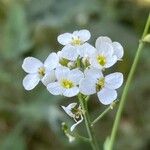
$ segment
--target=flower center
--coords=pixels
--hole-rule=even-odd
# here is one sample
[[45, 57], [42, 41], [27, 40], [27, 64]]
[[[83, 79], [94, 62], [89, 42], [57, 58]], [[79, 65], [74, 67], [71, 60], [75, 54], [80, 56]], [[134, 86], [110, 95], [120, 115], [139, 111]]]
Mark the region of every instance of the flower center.
[[74, 120], [75, 119], [77, 121], [81, 119], [82, 111], [81, 109], [77, 108], [72, 108], [71, 111], [75, 116]]
[[64, 88], [69, 89], [73, 87], [74, 85], [72, 81], [65, 79], [63, 80], [62, 80], [61, 84]]
[[103, 66], [106, 64], [106, 57], [102, 55], [98, 55], [100, 56], [97, 56], [97, 60], [100, 65]]
[[99, 91], [104, 87], [105, 83], [105, 78], [100, 78], [97, 83], [96, 86], [96, 91]]
[[40, 67], [38, 70], [38, 74], [43, 77], [45, 74], [45, 68], [44, 67]]
[[83, 42], [81, 41], [79, 37], [75, 38], [72, 38], [72, 42], [71, 43], [73, 46], [82, 45]]

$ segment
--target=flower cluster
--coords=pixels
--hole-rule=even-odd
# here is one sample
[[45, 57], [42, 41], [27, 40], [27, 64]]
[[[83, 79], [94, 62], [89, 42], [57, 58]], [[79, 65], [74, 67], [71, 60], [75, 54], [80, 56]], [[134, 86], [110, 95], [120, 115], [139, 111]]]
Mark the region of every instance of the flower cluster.
[[[105, 36], [101, 36], [97, 39], [95, 43], [95, 47], [87, 42], [91, 36], [90, 32], [87, 30], [81, 30], [79, 31], [75, 31], [72, 33], [66, 33], [59, 35], [57, 39], [59, 43], [63, 45], [62, 50], [56, 53], [51, 53], [47, 58], [44, 63], [37, 59], [33, 57], [29, 57], [25, 58], [22, 67], [27, 74], [23, 81], [23, 85], [26, 90], [32, 90], [40, 81], [46, 86], [48, 91], [53, 95], [62, 95], [68, 97], [72, 97], [77, 95], [80, 93], [87, 96], [97, 93], [98, 98], [101, 103], [105, 105], [111, 104], [115, 100], [117, 99], [117, 93], [116, 89], [117, 89], [122, 85], [123, 81], [123, 77], [122, 73], [116, 72], [108, 75], [104, 75], [104, 71], [112, 66], [118, 61], [122, 59], [124, 53], [123, 48], [120, 43], [116, 42], [112, 42], [110, 38]], [[78, 124], [83, 120], [82, 111], [81, 107], [76, 108], [77, 103], [72, 103], [66, 107], [62, 106], [62, 107], [68, 115], [74, 119], [76, 123], [71, 127], [71, 131]]]

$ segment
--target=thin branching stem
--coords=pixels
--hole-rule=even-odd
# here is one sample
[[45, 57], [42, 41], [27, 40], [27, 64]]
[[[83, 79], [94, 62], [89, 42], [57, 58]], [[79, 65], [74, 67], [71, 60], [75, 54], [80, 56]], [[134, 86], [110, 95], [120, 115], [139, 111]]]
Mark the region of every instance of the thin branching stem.
[[112, 150], [113, 148], [113, 147], [115, 140], [118, 128], [120, 122], [121, 116], [125, 103], [127, 99], [127, 97], [126, 99], [128, 93], [131, 82], [136, 68], [140, 57], [141, 52], [144, 46], [143, 38], [147, 35], [150, 25], [150, 14], [149, 14], [145, 27], [142, 37], [142, 39], [140, 41], [135, 57], [129, 73], [126, 84], [125, 85], [122, 96], [120, 102], [119, 106], [115, 119], [112, 130], [109, 144], [109, 150]]
[[88, 112], [87, 104], [88, 100], [88, 98], [83, 98], [83, 96], [79, 94], [78, 99], [79, 97], [80, 104], [82, 108], [84, 113], [83, 112], [86, 128], [89, 136], [90, 142], [91, 145], [93, 150], [99, 150], [95, 136], [93, 132], [93, 129], [91, 128], [91, 124]]

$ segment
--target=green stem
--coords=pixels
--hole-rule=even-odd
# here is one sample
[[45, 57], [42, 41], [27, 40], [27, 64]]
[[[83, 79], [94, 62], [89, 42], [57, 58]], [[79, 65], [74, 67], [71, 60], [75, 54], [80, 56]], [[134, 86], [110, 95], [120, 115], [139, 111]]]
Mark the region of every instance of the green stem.
[[116, 104], [117, 101], [114, 102], [101, 113], [91, 124], [91, 126], [92, 128], [94, 124], [95, 125], [99, 120], [103, 118], [103, 116], [109, 112], [109, 111], [113, 109]]
[[[129, 89], [133, 76], [139, 60], [140, 56], [140, 54], [144, 46], [144, 42], [141, 40], [138, 47], [133, 63], [131, 67], [131, 69], [128, 76], [126, 84], [124, 88], [122, 96], [120, 102], [118, 110], [116, 116], [113, 126], [111, 134], [109, 146], [109, 150], [112, 150], [113, 148], [114, 143], [116, 136], [118, 127], [120, 122], [121, 116], [126, 100], [126, 99]], [[150, 13], [148, 18], [147, 21], [147, 22], [145, 26], [144, 33], [143, 31], [142, 40], [145, 37], [148, 32], [148, 31], [150, 24]]]
[[84, 113], [83, 112], [86, 127], [87, 131], [89, 136], [90, 142], [91, 145], [93, 150], [98, 150], [98, 147], [97, 142], [92, 129], [90, 123], [91, 125], [88, 112], [87, 103], [88, 100], [87, 99], [82, 97], [82, 95], [79, 95], [78, 97], [82, 108]]

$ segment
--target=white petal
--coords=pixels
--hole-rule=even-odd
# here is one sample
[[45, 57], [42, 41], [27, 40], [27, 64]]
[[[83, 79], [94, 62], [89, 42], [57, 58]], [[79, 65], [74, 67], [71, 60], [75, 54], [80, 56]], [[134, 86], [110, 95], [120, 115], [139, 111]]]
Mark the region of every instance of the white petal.
[[51, 70], [56, 68], [57, 67], [59, 62], [59, 58], [56, 53], [55, 54], [54, 52], [50, 54], [45, 61], [44, 64], [45, 67]]
[[87, 43], [84, 43], [84, 44], [80, 46], [77, 50], [79, 55], [82, 57], [89, 57], [96, 52], [96, 49], [91, 45]]
[[85, 73], [85, 77], [98, 79], [102, 77], [103, 77], [102, 71], [100, 69], [94, 68], [89, 68], [91, 69], [86, 69], [84, 73]]
[[79, 54], [77, 52], [77, 47], [70, 45], [66, 45], [62, 50], [61, 56], [64, 58], [69, 59], [67, 60], [75, 61], [77, 58]]
[[97, 93], [97, 94], [100, 102], [105, 105], [111, 104], [115, 99], [116, 101], [117, 95], [117, 94], [116, 90], [108, 89], [109, 88], [104, 88]]
[[114, 55], [116, 55], [118, 59], [121, 59], [123, 57], [124, 53], [124, 52], [123, 48], [121, 44], [117, 42], [113, 42], [112, 45], [114, 49]]
[[88, 30], [82, 29], [84, 30], [74, 31], [73, 34], [75, 37], [79, 37], [83, 42], [85, 42], [89, 40], [91, 36], [90, 32]]
[[85, 95], [91, 95], [95, 93], [96, 93], [96, 83], [97, 81], [95, 79], [91, 78], [85, 78], [81, 80], [79, 87], [81, 93]]
[[78, 124], [79, 124], [83, 121], [83, 117], [81, 115], [81, 120], [78, 121], [78, 122], [71, 126], [70, 131], [72, 132]]
[[117, 56], [114, 55], [110, 57], [107, 57], [106, 63], [104, 67], [107, 68], [108, 68], [114, 65], [117, 61]]
[[84, 75], [83, 72], [78, 69], [73, 69], [73, 71], [72, 69], [68, 75], [68, 79], [69, 79], [75, 83], [77, 86], [83, 77], [84, 79]]
[[23, 85], [26, 90], [33, 90], [31, 89], [35, 88], [35, 86], [39, 83], [40, 79], [38, 74], [28, 74], [28, 76], [27, 74], [23, 80]]
[[66, 79], [69, 73], [70, 73], [70, 69], [66, 67], [62, 66], [57, 68], [56, 69], [55, 73], [57, 80], [60, 80], [64, 78]]
[[105, 36], [101, 36], [97, 38], [96, 41], [95, 46], [98, 50], [99, 48], [99, 47], [102, 43], [107, 42], [108, 43], [112, 43], [111, 39], [109, 37]]
[[66, 33], [59, 35], [57, 38], [58, 42], [63, 45], [66, 45], [71, 43], [72, 39], [72, 34], [70, 33]]
[[79, 88], [77, 87], [72, 87], [74, 88], [66, 89], [65, 90], [63, 93], [64, 96], [68, 97], [72, 97], [78, 94], [79, 92]]
[[113, 46], [109, 43], [104, 42], [102, 43], [101, 43], [97, 49], [98, 49], [98, 53], [103, 55], [106, 56], [112, 56], [112, 55], [114, 51], [113, 50]]
[[53, 82], [55, 83], [49, 83], [47, 86], [47, 90], [53, 95], [62, 95], [62, 94], [64, 90], [60, 85], [58, 82]]
[[24, 59], [22, 66], [23, 70], [28, 73], [37, 73], [39, 68], [43, 66], [43, 63], [39, 60], [33, 57], [28, 57]]
[[123, 74], [118, 72], [110, 74], [105, 77], [105, 86], [108, 88], [112, 89], [116, 89], [120, 87], [123, 83]]
[[56, 80], [55, 71], [56, 70], [52, 70], [48, 72], [44, 75], [44, 76], [41, 81], [42, 81], [42, 83], [46, 86], [50, 83], [55, 81]]

